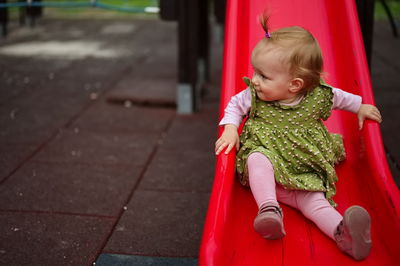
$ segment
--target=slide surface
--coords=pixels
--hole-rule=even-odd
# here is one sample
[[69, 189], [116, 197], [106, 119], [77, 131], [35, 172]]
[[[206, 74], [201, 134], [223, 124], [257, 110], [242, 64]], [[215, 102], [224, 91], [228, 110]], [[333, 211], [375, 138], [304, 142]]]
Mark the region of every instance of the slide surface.
[[[339, 180], [337, 184], [337, 194], [334, 199], [339, 205], [337, 209], [341, 214], [352, 205], [361, 205], [371, 213], [373, 246], [370, 256], [362, 262], [357, 262], [340, 252], [335, 242], [327, 237], [312, 223], [295, 210], [283, 204], [285, 230], [287, 234], [283, 239], [271, 241], [261, 238], [253, 229], [253, 221], [257, 213], [257, 207], [249, 189], [241, 186], [235, 176], [235, 153], [218, 155], [217, 160], [215, 178], [200, 250], [199, 265], [217, 266], [298, 265], [380, 265], [385, 266], [400, 265], [400, 195], [388, 168], [379, 127], [376, 122], [365, 122], [363, 130], [359, 131], [356, 115], [342, 111], [334, 111], [326, 123], [329, 130], [343, 135], [347, 159], [336, 167]], [[362, 96], [363, 102], [373, 104], [374, 99], [354, 0], [228, 0], [225, 37], [224, 60], [221, 95], [220, 118], [231, 97], [247, 87], [242, 80], [243, 76], [251, 76], [250, 54], [253, 47], [264, 35], [258, 21], [258, 16], [267, 7], [271, 13], [271, 30], [287, 26], [299, 25], [311, 31], [320, 43], [324, 58], [324, 70], [327, 74], [326, 81], [331, 85]]]

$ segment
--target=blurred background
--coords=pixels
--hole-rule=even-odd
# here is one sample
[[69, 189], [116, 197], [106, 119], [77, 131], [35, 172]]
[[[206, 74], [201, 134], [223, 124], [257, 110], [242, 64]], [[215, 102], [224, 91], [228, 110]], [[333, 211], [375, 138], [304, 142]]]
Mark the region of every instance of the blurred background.
[[[0, 0], [0, 181], [0, 265], [127, 265], [197, 265], [198, 251], [214, 175], [214, 147], [217, 131], [223, 48], [224, 17], [226, 0], [174, 0], [10, 1]], [[396, 182], [400, 186], [400, 145], [398, 141], [400, 97], [398, 73], [400, 68], [400, 43], [398, 35], [400, 16], [400, 0], [366, 1], [356, 1], [370, 68], [376, 103], [383, 115], [381, 127], [388, 162]]]

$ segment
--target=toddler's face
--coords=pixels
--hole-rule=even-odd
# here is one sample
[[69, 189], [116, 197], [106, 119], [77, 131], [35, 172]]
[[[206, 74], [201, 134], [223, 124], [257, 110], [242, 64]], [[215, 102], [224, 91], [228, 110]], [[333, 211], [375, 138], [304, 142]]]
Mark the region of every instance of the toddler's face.
[[289, 72], [288, 66], [282, 62], [281, 52], [274, 49], [270, 50], [255, 50], [253, 53], [251, 62], [254, 70], [252, 81], [258, 97], [262, 100], [267, 101], [286, 101], [290, 102], [292, 99], [296, 98], [296, 94], [292, 93], [289, 89], [291, 84], [292, 78]]

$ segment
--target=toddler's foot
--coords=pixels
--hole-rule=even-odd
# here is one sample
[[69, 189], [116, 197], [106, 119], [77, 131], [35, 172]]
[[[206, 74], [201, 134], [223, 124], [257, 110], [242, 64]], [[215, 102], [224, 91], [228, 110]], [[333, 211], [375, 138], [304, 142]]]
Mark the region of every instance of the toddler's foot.
[[338, 226], [334, 234], [335, 239], [339, 249], [346, 253], [352, 257], [356, 260], [362, 260], [367, 257], [370, 251], [372, 244], [370, 233], [370, 223], [371, 225], [370, 217], [367, 211], [363, 208], [359, 206], [352, 206], [345, 211], [344, 217], [342, 221]]
[[254, 227], [255, 231], [259, 233], [263, 237], [271, 240], [275, 239], [279, 239], [285, 236], [282, 218], [283, 219], [282, 209], [275, 203], [271, 204], [267, 203], [261, 206], [258, 214], [254, 221]]

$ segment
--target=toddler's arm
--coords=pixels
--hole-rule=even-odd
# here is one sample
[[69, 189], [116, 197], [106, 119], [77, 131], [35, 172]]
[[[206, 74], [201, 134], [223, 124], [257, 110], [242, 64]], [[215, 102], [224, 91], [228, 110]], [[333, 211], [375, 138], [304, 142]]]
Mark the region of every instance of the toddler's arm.
[[215, 150], [217, 156], [226, 147], [225, 154], [227, 154], [231, 151], [233, 147], [239, 148], [239, 139], [238, 128], [244, 116], [249, 112], [251, 105], [251, 93], [249, 88], [232, 97], [225, 110], [224, 116], [219, 125], [224, 127], [224, 131], [220, 138], [216, 141]]
[[239, 127], [242, 121], [243, 117], [247, 115], [250, 109], [251, 105], [251, 92], [249, 88], [248, 88], [232, 97], [230, 101], [224, 111], [224, 116], [218, 125], [222, 126], [227, 124], [231, 124], [235, 125]]
[[357, 114], [359, 123], [359, 129], [361, 130], [363, 126], [364, 120], [367, 118], [375, 121], [380, 123], [383, 120], [379, 111], [375, 106], [367, 104], [362, 104], [362, 99], [360, 96], [352, 94], [336, 88], [333, 88], [334, 97], [333, 98], [333, 104], [332, 109], [339, 109], [349, 111]]

